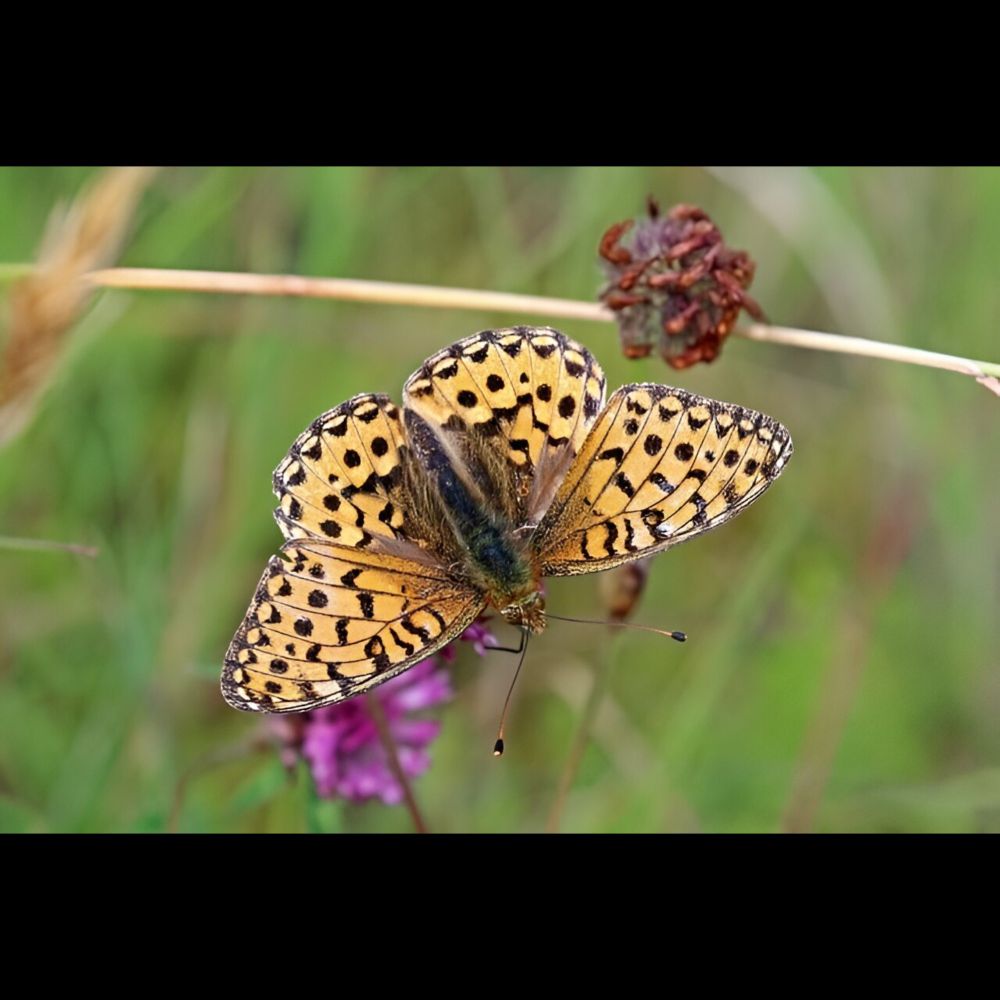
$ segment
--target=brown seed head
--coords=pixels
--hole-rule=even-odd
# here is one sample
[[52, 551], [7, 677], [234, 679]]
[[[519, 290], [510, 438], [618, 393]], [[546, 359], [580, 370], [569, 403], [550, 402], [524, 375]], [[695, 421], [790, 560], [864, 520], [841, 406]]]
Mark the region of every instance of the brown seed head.
[[[756, 267], [747, 253], [727, 248], [719, 230], [703, 210], [693, 205], [678, 205], [662, 216], [656, 202], [650, 197], [646, 216], [635, 224], [631, 219], [609, 227], [598, 248], [610, 281], [599, 297], [617, 315], [623, 351], [628, 358], [648, 356], [655, 346], [674, 369], [683, 369], [700, 361], [714, 361], [743, 308], [758, 321], [764, 318], [761, 308], [747, 293]], [[627, 233], [630, 237], [626, 246], [622, 242]]]

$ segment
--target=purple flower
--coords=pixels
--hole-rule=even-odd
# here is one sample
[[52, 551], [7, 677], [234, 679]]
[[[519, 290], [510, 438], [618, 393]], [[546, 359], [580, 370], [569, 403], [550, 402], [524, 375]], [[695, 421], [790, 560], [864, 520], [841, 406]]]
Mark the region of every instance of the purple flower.
[[[481, 620], [477, 620], [465, 630], [459, 638], [459, 641], [471, 642], [476, 653], [481, 656], [485, 655], [487, 649], [495, 647], [499, 645], [497, 641], [485, 623]], [[451, 643], [439, 652], [439, 656], [447, 662], [452, 662], [456, 655], [455, 644]]]
[[[298, 752], [308, 763], [320, 797], [338, 797], [357, 802], [378, 798], [388, 805], [401, 802], [404, 793], [395, 777], [366, 697], [358, 697], [298, 716], [291, 727], [283, 717], [275, 717], [275, 733], [284, 744], [282, 756], [286, 761]], [[454, 659], [454, 643], [370, 692], [381, 705], [398, 752], [400, 767], [409, 779], [424, 773], [432, 763], [428, 749], [440, 730], [441, 722], [412, 715], [448, 700], [453, 694], [446, 663]], [[476, 621], [459, 638], [472, 643], [477, 653], [483, 655], [486, 649], [498, 643], [484, 624]]]

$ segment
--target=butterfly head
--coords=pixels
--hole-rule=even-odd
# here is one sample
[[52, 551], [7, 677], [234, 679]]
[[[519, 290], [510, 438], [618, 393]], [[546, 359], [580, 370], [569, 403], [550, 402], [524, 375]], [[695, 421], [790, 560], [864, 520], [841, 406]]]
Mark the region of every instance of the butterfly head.
[[503, 607], [500, 612], [503, 618], [510, 624], [528, 629], [534, 633], [540, 633], [544, 630], [546, 623], [544, 596], [540, 590], [534, 589]]

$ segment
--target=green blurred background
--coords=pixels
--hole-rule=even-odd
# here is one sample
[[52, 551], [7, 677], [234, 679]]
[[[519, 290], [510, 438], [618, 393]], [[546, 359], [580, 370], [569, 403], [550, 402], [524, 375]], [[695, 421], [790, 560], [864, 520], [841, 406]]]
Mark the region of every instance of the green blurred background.
[[[684, 647], [651, 635], [556, 623], [531, 648], [508, 729], [508, 754], [498, 763], [489, 753], [513, 661], [499, 653], [480, 660], [463, 643], [431, 768], [414, 786], [431, 830], [530, 831], [545, 829], [596, 670], [608, 685], [558, 825], [565, 831], [1000, 831], [999, 398], [958, 374], [730, 339], [717, 363], [676, 374], [656, 359], [625, 361], [612, 325], [568, 321], [555, 324], [596, 352], [612, 388], [625, 381], [662, 381], [769, 412], [792, 430], [796, 453], [784, 477], [746, 515], [655, 560], [635, 621], [690, 632]], [[296, 435], [320, 412], [362, 390], [399, 394], [403, 380], [434, 350], [484, 327], [548, 321], [535, 317], [284, 299], [126, 291], [103, 293], [75, 330], [57, 376], [29, 427], [0, 452], [0, 534], [97, 545], [99, 557], [0, 550], [0, 831], [408, 831], [404, 808], [318, 801], [304, 769], [290, 780], [273, 748], [249, 748], [263, 721], [227, 708], [217, 689], [222, 656], [278, 534], [269, 475]], [[140, 202], [121, 264], [371, 278], [593, 299], [601, 282], [595, 247], [608, 224], [641, 213], [646, 196], [705, 207], [732, 246], [749, 251], [759, 266], [752, 291], [773, 322], [887, 340], [987, 360], [1000, 360], [1000, 171], [935, 169], [169, 169], [158, 174]], [[99, 172], [84, 169], [0, 169], [0, 262], [32, 261], [49, 213]], [[551, 582], [549, 609], [571, 616], [602, 615], [598, 575]]]

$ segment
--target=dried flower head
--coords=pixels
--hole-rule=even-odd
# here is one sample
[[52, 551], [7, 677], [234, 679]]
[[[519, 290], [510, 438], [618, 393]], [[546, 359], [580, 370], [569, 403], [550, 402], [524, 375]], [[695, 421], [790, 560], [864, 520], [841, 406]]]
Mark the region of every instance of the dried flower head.
[[[700, 361], [713, 361], [743, 308], [759, 321], [764, 316], [759, 306], [747, 293], [756, 267], [747, 253], [726, 248], [719, 230], [704, 211], [693, 205], [676, 205], [663, 217], [656, 202], [650, 197], [647, 216], [638, 221], [628, 220], [609, 227], [598, 247], [611, 283], [600, 294], [602, 302], [617, 313], [623, 350], [628, 358], [649, 356], [655, 345], [672, 368], [683, 369]], [[631, 233], [627, 246], [622, 238]]]
[[[404, 794], [390, 764], [387, 750], [366, 698], [357, 697], [335, 705], [294, 716], [268, 716], [267, 723], [280, 745], [282, 760], [289, 767], [300, 757], [308, 763], [319, 796], [337, 797], [358, 803], [376, 798], [389, 805], [401, 802]], [[440, 731], [441, 722], [413, 715], [448, 700], [453, 695], [446, 663], [455, 658], [451, 645], [371, 691], [370, 697], [377, 698], [388, 725], [402, 771], [407, 778], [417, 777], [429, 768], [431, 760], [428, 748]], [[480, 656], [497, 643], [485, 624], [477, 621], [459, 639], [470, 642]]]
[[623, 564], [601, 575], [599, 589], [602, 600], [611, 620], [617, 622], [623, 622], [629, 618], [642, 597], [648, 577], [651, 559], [645, 559]]

